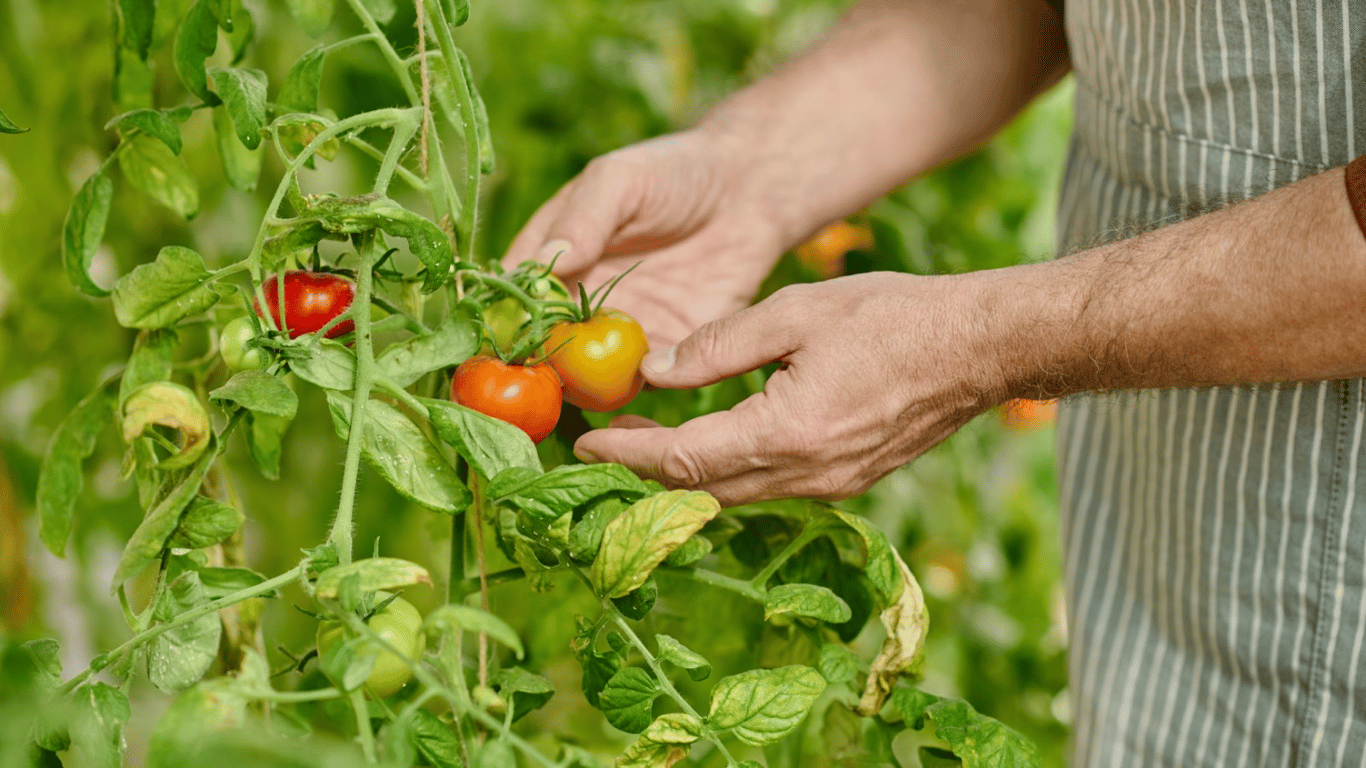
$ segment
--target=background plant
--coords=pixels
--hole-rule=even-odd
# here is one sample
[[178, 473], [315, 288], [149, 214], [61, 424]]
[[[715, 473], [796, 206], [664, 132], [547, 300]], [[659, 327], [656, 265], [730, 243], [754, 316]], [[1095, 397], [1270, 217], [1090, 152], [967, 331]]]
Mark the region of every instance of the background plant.
[[[71, 196], [110, 153], [119, 132], [102, 126], [129, 107], [194, 104], [175, 75], [174, 39], [190, 3], [159, 2], [149, 48], [156, 73], [148, 102], [112, 103], [114, 39], [106, 9], [46, 7], [6, 0], [0, 42], [0, 109], [30, 133], [0, 139], [0, 266], [5, 274], [0, 342], [5, 525], [3, 560], [7, 633], [16, 640], [58, 634], [67, 677], [129, 637], [118, 603], [106, 595], [115, 562], [144, 517], [134, 485], [117, 481], [124, 445], [116, 430], [102, 432], [84, 466], [88, 491], [78, 499], [68, 561], [57, 561], [37, 548], [37, 465], [57, 424], [134, 349], [135, 334], [114, 324], [108, 300], [88, 300], [68, 287], [58, 245]], [[478, 256], [496, 256], [534, 206], [593, 155], [686, 122], [718, 96], [791, 52], [833, 17], [833, 4], [630, 4], [508, 2], [476, 7], [469, 23], [455, 32], [486, 98], [499, 161], [484, 182]], [[932, 616], [925, 689], [963, 697], [1028, 734], [1056, 761], [1065, 727], [1062, 632], [1055, 612], [1057, 571], [1050, 457], [1047, 433], [1015, 435], [986, 419], [844, 508], [864, 513], [884, 530], [924, 582]], [[893, 266], [927, 272], [995, 266], [1049, 251], [1048, 204], [1040, 197], [1051, 185], [1067, 119], [1065, 93], [1057, 94], [987, 149], [876, 204], [867, 215], [877, 247], [847, 257], [849, 271]], [[107, 287], [168, 245], [192, 247], [216, 270], [247, 254], [283, 166], [267, 152], [255, 194], [232, 189], [221, 167], [213, 115], [201, 109], [180, 126], [183, 158], [198, 189], [199, 213], [191, 223], [141, 194], [115, 173], [109, 227], [91, 268], [93, 282]], [[278, 483], [261, 477], [240, 442], [228, 441], [227, 462], [247, 519], [240, 560], [262, 574], [286, 573], [299, 562], [299, 549], [327, 539], [337, 496], [344, 458], [325, 397], [301, 383], [297, 415], [284, 437]], [[574, 614], [597, 617], [597, 601], [573, 573], [554, 572], [555, 592], [531, 593], [520, 580], [494, 585], [490, 605], [521, 637], [528, 660], [561, 692], [513, 726], [532, 740], [569, 740], [607, 757], [631, 741], [580, 698]], [[679, 694], [704, 705], [715, 681], [740, 671], [812, 657], [799, 632], [765, 623], [755, 600], [721, 589], [695, 605], [660, 575], [660, 602], [643, 625], [704, 652], [714, 671], [701, 685], [674, 674]], [[381, 553], [428, 565], [440, 585], [450, 527], [367, 473], [357, 489], [355, 542], [380, 542]], [[329, 50], [319, 100], [341, 116], [405, 103], [389, 63], [371, 46], [357, 44]], [[283, 7], [247, 4], [255, 30], [242, 65], [267, 72], [272, 97], [299, 55], [314, 45]], [[711, 568], [749, 575], [799, 531], [806, 512], [763, 510], [737, 512], [747, 563], [728, 545], [712, 555]], [[649, 393], [631, 407], [667, 423], [726, 405], [746, 395], [753, 381], [728, 382], [694, 393]], [[310, 647], [316, 623], [288, 604], [310, 605], [301, 585], [292, 581], [262, 616], [273, 642], [295, 651]], [[301, 172], [308, 189], [363, 191], [380, 162], [350, 148]], [[406, 57], [418, 46], [411, 6], [382, 26], [386, 37]], [[326, 44], [366, 31], [354, 12], [339, 4]], [[570, 422], [539, 453], [551, 467], [564, 459], [575, 426]], [[156, 719], [144, 715], [125, 726], [134, 751], [148, 744]], [[793, 257], [781, 265], [770, 286], [818, 276]], [[405, 593], [427, 613], [444, 601], [443, 591], [418, 587]], [[826, 745], [849, 724], [828, 718], [808, 721]], [[130, 713], [148, 712], [162, 694], [139, 683]], [[119, 85], [126, 100], [138, 94], [135, 66], [125, 60]], [[232, 38], [223, 34], [210, 65], [232, 66]], [[145, 576], [131, 584], [131, 603], [139, 606], [154, 586]], [[880, 643], [876, 628], [854, 643], [871, 659]], [[813, 755], [775, 753], [768, 760], [816, 760]], [[210, 349], [183, 349], [182, 362]], [[316, 677], [289, 685], [324, 687]], [[283, 662], [272, 644], [270, 670]]]

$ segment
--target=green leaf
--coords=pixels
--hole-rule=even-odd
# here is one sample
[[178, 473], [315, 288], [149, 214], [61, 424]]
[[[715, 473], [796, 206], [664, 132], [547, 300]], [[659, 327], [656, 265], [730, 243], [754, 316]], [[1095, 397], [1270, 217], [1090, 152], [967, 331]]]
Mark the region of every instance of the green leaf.
[[189, 92], [208, 104], [216, 104], [218, 99], [207, 87], [208, 80], [205, 62], [214, 52], [217, 45], [218, 24], [211, 9], [203, 0], [192, 5], [181, 22], [174, 44], [174, 67], [181, 81]]
[[131, 710], [127, 696], [122, 691], [102, 683], [81, 686], [75, 692], [73, 698], [75, 709], [71, 732], [73, 747], [80, 751], [85, 759], [83, 764], [97, 768], [119, 768], [122, 762], [122, 729], [131, 716]]
[[473, 324], [453, 316], [440, 327], [428, 334], [413, 337], [403, 342], [386, 348], [376, 361], [381, 376], [402, 387], [410, 386], [428, 373], [457, 366], [475, 353], [479, 344], [478, 333]]
[[256, 586], [266, 581], [264, 576], [247, 568], [233, 567], [203, 567], [196, 569], [205, 590], [206, 595], [211, 599], [216, 599], [238, 591]]
[[139, 58], [136, 52], [120, 47], [114, 51], [114, 68], [112, 90], [115, 108], [120, 112], [144, 108], [151, 109], [154, 105], [153, 89], [155, 77], [149, 63]]
[[326, 47], [318, 46], [306, 52], [288, 72], [282, 84], [276, 100], [281, 110], [285, 112], [316, 113], [326, 51]]
[[225, 32], [231, 33], [234, 29], [233, 6], [231, 0], [204, 0], [207, 4], [210, 10], [218, 24]]
[[247, 699], [233, 687], [234, 682], [226, 677], [206, 682], [182, 692], [157, 722], [152, 734], [148, 752], [147, 768], [178, 768], [199, 763], [205, 735], [216, 730], [239, 725], [245, 722]]
[[843, 684], [852, 682], [860, 669], [861, 662], [858, 656], [846, 646], [834, 642], [821, 645], [817, 667], [821, 675], [831, 684]]
[[590, 646], [576, 651], [582, 670], [581, 688], [586, 699], [593, 707], [601, 709], [600, 695], [607, 683], [623, 666], [624, 654], [619, 651], [600, 652]]
[[[402, 411], [384, 401], [370, 400], [365, 404], [367, 420], [362, 445], [362, 455], [371, 466], [404, 497], [435, 511], [453, 514], [466, 510], [472, 501], [472, 496], [446, 459], [421, 431]], [[328, 391], [328, 402], [338, 434], [345, 440], [349, 435], [351, 401], [332, 391]]]
[[243, 145], [236, 132], [232, 119], [224, 107], [214, 107], [212, 118], [216, 143], [225, 177], [234, 188], [246, 191], [255, 189], [258, 182], [264, 156], [264, 152], [259, 148], [253, 150]]
[[296, 413], [298, 402], [297, 396], [282, 379], [259, 370], [246, 370], [236, 374], [223, 385], [209, 393], [209, 401], [236, 405], [257, 413], [292, 419]]
[[361, 3], [380, 25], [387, 25], [393, 18], [397, 10], [394, 0], [361, 0]]
[[582, 519], [572, 527], [568, 537], [568, 549], [571, 557], [581, 562], [590, 562], [597, 555], [606, 526], [629, 507], [629, 503], [614, 495], [605, 495], [589, 503]]
[[279, 479], [283, 436], [290, 423], [290, 419], [274, 416], [253, 414], [249, 412], [246, 418], [247, 442], [249, 451], [258, 468], [267, 479], [274, 480]]
[[611, 725], [629, 733], [641, 733], [649, 726], [653, 718], [653, 701], [663, 694], [653, 676], [645, 670], [637, 667], [629, 667], [620, 670], [609, 679], [599, 696], [599, 707]]
[[247, 55], [249, 48], [255, 37], [255, 25], [252, 16], [241, 0], [221, 0], [226, 4], [231, 2], [233, 21], [233, 29], [227, 34], [232, 52], [231, 64], [235, 65], [240, 64]]
[[423, 399], [431, 422], [441, 440], [454, 448], [482, 478], [493, 478], [512, 467], [521, 468], [531, 472], [540, 472], [541, 464], [534, 445], [524, 431], [510, 424], [449, 401]]
[[[219, 615], [211, 613], [164, 632], [152, 640], [148, 647], [147, 665], [149, 678], [154, 685], [166, 692], [178, 692], [199, 681], [212, 665], [217, 655], [222, 626]], [[156, 606], [155, 615], [158, 620], [168, 622], [183, 613], [209, 601], [196, 572], [187, 572], [174, 579]]]
[[633, 620], [641, 620], [654, 608], [658, 595], [658, 588], [656, 580], [652, 576], [645, 581], [643, 585], [622, 597], [613, 598], [613, 603], [624, 616]]
[[168, 547], [183, 549], [200, 549], [212, 546], [225, 540], [240, 528], [245, 518], [243, 514], [233, 507], [199, 495], [190, 504], [184, 513], [175, 531], [168, 541]]
[[479, 147], [481, 173], [486, 174], [492, 173], [496, 164], [486, 106], [475, 84], [471, 66], [467, 56], [462, 49], [457, 48], [456, 52], [461, 72], [473, 104], [476, 137]]
[[703, 722], [693, 715], [686, 713], [668, 713], [656, 718], [646, 729], [642, 734], [642, 738], [660, 744], [690, 744], [702, 738]]
[[488, 486], [488, 496], [497, 503], [508, 504], [524, 510], [543, 521], [553, 520], [600, 496], [611, 493], [618, 493], [631, 498], [639, 498], [646, 493], [645, 485], [631, 471], [622, 465], [605, 463], [590, 465], [561, 465], [546, 473], [515, 467], [501, 471]]
[[687, 758], [690, 751], [684, 746], [676, 744], [661, 744], [642, 737], [630, 744], [615, 763], [615, 768], [669, 768]]
[[502, 698], [512, 706], [514, 722], [534, 710], [543, 707], [553, 696], [555, 692], [553, 684], [543, 676], [532, 673], [518, 667], [509, 667], [502, 670], [495, 678], [493, 682]]
[[784, 584], [769, 589], [766, 595], [764, 608], [766, 621], [775, 616], [790, 614], [813, 618], [832, 623], [840, 623], [850, 620], [852, 613], [849, 605], [828, 588], [811, 584]]
[[431, 765], [437, 768], [460, 768], [459, 756], [461, 748], [459, 740], [453, 730], [431, 712], [420, 708], [413, 710], [407, 733], [409, 741], [417, 752]]
[[134, 391], [146, 384], [169, 380], [173, 370], [173, 360], [178, 338], [176, 331], [169, 329], [147, 329], [139, 332], [131, 355], [120, 379], [119, 400], [121, 406]]
[[30, 129], [20, 127], [16, 124], [0, 110], [0, 133], [7, 134], [18, 134], [26, 132]]
[[887, 697], [894, 689], [897, 679], [904, 674], [918, 677], [923, 664], [924, 644], [929, 622], [929, 616], [920, 586], [896, 551], [891, 550], [903, 587], [900, 595], [881, 613], [880, 618], [886, 630], [886, 636], [879, 654], [871, 664], [864, 692], [855, 710], [859, 715], [872, 716], [880, 711]]
[[179, 127], [165, 112], [153, 109], [140, 109], [121, 114], [110, 120], [105, 126], [106, 131], [112, 129], [124, 132], [137, 130], [162, 142], [176, 155], [180, 154], [182, 147], [182, 139]]
[[355, 353], [336, 341], [324, 340], [312, 349], [312, 355], [304, 358], [294, 358], [290, 360], [290, 370], [300, 378], [323, 389], [344, 391], [349, 390], [354, 386], [356, 363]]
[[321, 37], [331, 25], [335, 6], [335, 0], [287, 0], [287, 4], [295, 20], [299, 22], [300, 26], [310, 37], [315, 38]]
[[483, 633], [513, 650], [518, 659], [524, 658], [525, 652], [521, 640], [514, 630], [502, 619], [488, 612], [468, 606], [457, 604], [446, 604], [434, 610], [424, 619], [423, 628], [434, 641], [441, 635], [456, 632]]
[[114, 418], [117, 401], [115, 385], [112, 381], [90, 394], [72, 409], [58, 427], [49, 444], [38, 477], [36, 496], [40, 522], [40, 539], [55, 556], [62, 557], [71, 529], [74, 506], [84, 487], [83, 461], [93, 453], [98, 435]]
[[198, 463], [149, 510], [141, 523], [131, 536], [122, 554], [111, 584], [111, 595], [124, 582], [133, 577], [147, 565], [157, 559], [178, 526], [181, 514], [196, 495], [203, 480], [216, 457], [216, 440], [211, 434], [209, 444], [200, 457]]
[[62, 244], [62, 258], [67, 277], [74, 287], [86, 294], [97, 297], [107, 296], [109, 292], [94, 283], [89, 274], [90, 266], [104, 236], [113, 194], [113, 182], [101, 169], [87, 179], [75, 196], [69, 209], [63, 227]]
[[861, 517], [830, 505], [811, 501], [809, 513], [808, 526], [816, 526], [820, 529], [852, 528], [860, 537], [866, 548], [866, 560], [863, 569], [869, 579], [881, 594], [885, 602], [891, 603], [900, 597], [903, 584], [897, 557], [885, 534], [871, 525]]
[[449, 240], [444, 232], [433, 222], [385, 197], [372, 194], [349, 198], [325, 198], [318, 201], [295, 219], [299, 223], [318, 221], [327, 231], [337, 234], [358, 234], [378, 229], [391, 236], [406, 240], [410, 251], [425, 264], [426, 272], [422, 288], [423, 292], [431, 292], [448, 281], [454, 257]]
[[712, 668], [709, 662], [703, 657], [685, 646], [673, 637], [662, 634], [656, 634], [656, 640], [658, 648], [657, 659], [662, 663], [667, 663], [685, 670], [693, 681], [700, 681], [706, 678], [711, 674]]
[[935, 736], [947, 743], [953, 754], [962, 761], [963, 768], [1039, 768], [1042, 762], [1038, 747], [1017, 732], [998, 721], [980, 714], [966, 702], [954, 699], [940, 698], [917, 690], [901, 688], [897, 690], [893, 700], [906, 722], [919, 729], [927, 719], [935, 724]]
[[418, 584], [430, 585], [431, 581], [426, 569], [414, 563], [396, 558], [379, 557], [354, 561], [348, 564], [332, 567], [318, 576], [315, 586], [317, 596], [327, 599], [338, 597], [342, 581], [353, 576], [358, 578], [357, 586], [361, 593], [368, 594], [382, 590], [394, 590]]
[[116, 9], [118, 22], [120, 47], [135, 54], [141, 60], [146, 61], [152, 43], [156, 8], [156, 0], [117, 0]]
[[45, 690], [53, 690], [60, 686], [62, 679], [62, 672], [60, 656], [61, 651], [60, 644], [57, 640], [49, 638], [41, 638], [24, 643], [22, 647], [32, 659], [39, 677], [39, 687]]
[[664, 565], [668, 567], [689, 567], [694, 565], [711, 553], [713, 547], [710, 540], [700, 535], [694, 535], [666, 558]]
[[470, 13], [469, 0], [444, 0], [448, 23], [453, 26], [461, 26], [467, 21]]
[[255, 69], [212, 67], [207, 70], [225, 109], [230, 114], [238, 137], [242, 144], [249, 149], [257, 149], [261, 141], [262, 131], [266, 124], [267, 75], [263, 71]]
[[753, 746], [763, 746], [777, 742], [794, 731], [826, 687], [826, 682], [816, 670], [799, 664], [778, 669], [749, 671], [721, 679], [713, 691], [708, 723], [716, 731], [730, 731], [742, 741]]
[[121, 169], [130, 184], [186, 219], [192, 219], [198, 214], [200, 203], [198, 185], [189, 167], [160, 140], [144, 134], [129, 136], [124, 142], [124, 147], [118, 154]]
[[199, 254], [187, 248], [167, 245], [161, 249], [155, 261], [139, 266], [116, 282], [112, 292], [115, 315], [121, 325], [132, 328], [167, 328], [187, 317], [204, 312], [218, 302], [220, 295], [211, 284], [216, 275], [206, 269]]
[[718, 513], [721, 505], [706, 492], [677, 490], [661, 493], [635, 503], [624, 513], [607, 525], [598, 557], [594, 560], [591, 571], [591, 580], [596, 593], [606, 597], [620, 597], [641, 586], [656, 566]]
[[176, 430], [180, 437], [179, 452], [159, 463], [159, 468], [168, 470], [183, 468], [192, 464], [206, 451], [212, 441], [213, 433], [208, 414], [194, 393], [182, 385], [171, 382], [153, 382], [140, 387], [128, 395], [122, 406], [121, 431], [125, 441], [130, 444], [155, 424]]

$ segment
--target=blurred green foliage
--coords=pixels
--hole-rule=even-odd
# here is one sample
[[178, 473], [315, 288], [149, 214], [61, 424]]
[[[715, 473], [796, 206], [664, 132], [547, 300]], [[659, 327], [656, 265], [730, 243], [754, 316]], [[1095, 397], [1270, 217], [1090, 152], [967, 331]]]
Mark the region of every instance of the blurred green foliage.
[[[109, 302], [85, 297], [68, 286], [59, 259], [59, 234], [71, 195], [114, 144], [104, 125], [118, 110], [111, 99], [113, 45], [107, 5], [0, 0], [0, 109], [29, 132], [0, 140], [0, 638], [61, 637], [68, 670], [125, 638], [123, 623], [105, 588], [119, 549], [142, 515], [131, 485], [118, 479], [122, 444], [108, 433], [87, 465], [87, 486], [66, 560], [57, 560], [37, 546], [33, 502], [38, 469], [48, 438], [67, 411], [128, 355], [134, 335], [115, 324]], [[479, 251], [494, 258], [540, 203], [598, 154], [691, 123], [717, 100], [796, 53], [835, 19], [843, 3], [836, 0], [633, 0], [500, 0], [480, 3], [456, 39], [469, 53], [489, 111], [499, 165], [487, 186]], [[845, 506], [867, 516], [890, 534], [925, 587], [932, 617], [926, 689], [962, 697], [1040, 743], [1047, 765], [1061, 765], [1068, 720], [1052, 438], [1050, 431], [1013, 432], [989, 415]], [[894, 269], [930, 274], [1004, 266], [1050, 256], [1055, 192], [1070, 119], [1070, 85], [1053, 90], [987, 147], [875, 202], [861, 217], [873, 231], [876, 246], [847, 256], [847, 272]], [[118, 181], [110, 227], [92, 273], [104, 286], [166, 245], [187, 244], [213, 261], [245, 251], [281, 168], [272, 157], [256, 194], [232, 190], [222, 179], [207, 113], [186, 123], [184, 157], [201, 180], [202, 214], [188, 223]], [[298, 550], [326, 536], [343, 456], [319, 392], [303, 389], [300, 412], [286, 439], [282, 480], [271, 483], [256, 474], [240, 445], [231, 454], [247, 518], [248, 560], [263, 573], [276, 573], [296, 562]], [[703, 643], [721, 671], [800, 657], [805, 651], [723, 595], [673, 601], [666, 579], [652, 629]], [[559, 580], [553, 592], [529, 592], [523, 582], [494, 588], [493, 608], [524, 635], [530, 657], [550, 678], [577, 679], [578, 668], [567, 646], [577, 612], [588, 612], [593, 600], [575, 581]], [[444, 571], [446, 525], [377, 482], [362, 482], [357, 539]], [[398, 101], [385, 65], [369, 47], [351, 46], [329, 55], [322, 100], [344, 113]], [[277, 79], [312, 41], [291, 21], [283, 3], [248, 2], [257, 34], [251, 63]], [[670, 424], [738, 402], [759, 384], [752, 376], [689, 392], [647, 392], [630, 408]], [[520, 722], [524, 733], [550, 732], [588, 746], [622, 741], [578, 695], [571, 692]], [[308, 651], [315, 624], [285, 600], [270, 606], [264, 621], [292, 654]], [[374, 161], [347, 152], [304, 177], [313, 184], [345, 191]], [[154, 63], [156, 103], [169, 106], [183, 98], [168, 58]], [[411, 6], [400, 9], [385, 31], [404, 51], [416, 46]], [[788, 256], [767, 286], [820, 279], [810, 267]], [[542, 457], [560, 462], [584, 420], [571, 416]], [[159, 0], [156, 35], [170, 36], [187, 0]], [[434, 591], [409, 595], [424, 610], [439, 601]], [[352, 30], [357, 24], [339, 5], [338, 24]], [[0, 711], [0, 745], [11, 740]], [[839, 94], [830, 94], [829, 109], [842, 110]]]

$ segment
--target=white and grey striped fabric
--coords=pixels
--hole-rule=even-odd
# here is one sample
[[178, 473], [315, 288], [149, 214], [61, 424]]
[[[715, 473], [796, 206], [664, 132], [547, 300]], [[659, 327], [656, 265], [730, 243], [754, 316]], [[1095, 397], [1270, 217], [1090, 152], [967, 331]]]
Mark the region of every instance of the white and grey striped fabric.
[[[1059, 422], [1065, 567], [1072, 632], [1070, 659], [1075, 716], [1074, 766], [1153, 766], [1363, 766], [1366, 758], [1366, 386], [1352, 380], [1294, 385], [1150, 391], [1068, 399]], [[1065, 15], [1077, 88], [1076, 121], [1060, 205], [1060, 249], [1065, 252], [1184, 218], [1192, 212], [1256, 195], [1366, 154], [1366, 108], [1366, 0], [1066, 0]]]

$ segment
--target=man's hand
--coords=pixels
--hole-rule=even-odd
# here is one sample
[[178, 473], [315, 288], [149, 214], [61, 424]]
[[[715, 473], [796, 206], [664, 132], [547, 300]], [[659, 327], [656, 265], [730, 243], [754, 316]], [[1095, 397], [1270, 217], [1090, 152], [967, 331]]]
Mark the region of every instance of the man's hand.
[[639, 319], [655, 349], [674, 345], [707, 321], [733, 313], [749, 303], [785, 246], [768, 214], [757, 205], [760, 198], [743, 190], [745, 159], [720, 136], [697, 130], [650, 140], [598, 158], [538, 210], [513, 243], [503, 263], [510, 268], [527, 259], [556, 260], [556, 271], [570, 286], [580, 282], [592, 290], [639, 263], [639, 267], [612, 292], [609, 304]]
[[765, 301], [728, 318], [708, 324], [672, 350], [654, 352], [641, 367], [650, 383], [665, 388], [695, 388], [777, 361], [783, 366], [769, 378], [765, 391], [747, 399], [731, 410], [703, 416], [670, 430], [639, 416], [619, 416], [609, 428], [584, 434], [574, 449], [582, 460], [618, 462], [672, 487], [698, 488], [713, 493], [725, 506], [768, 498], [798, 497], [840, 499], [859, 494], [884, 475], [908, 462], [1005, 397], [1005, 383], [983, 338], [985, 328], [965, 321], [981, 315], [983, 281], [974, 276], [924, 277], [893, 273], [874, 273], [784, 288]]

